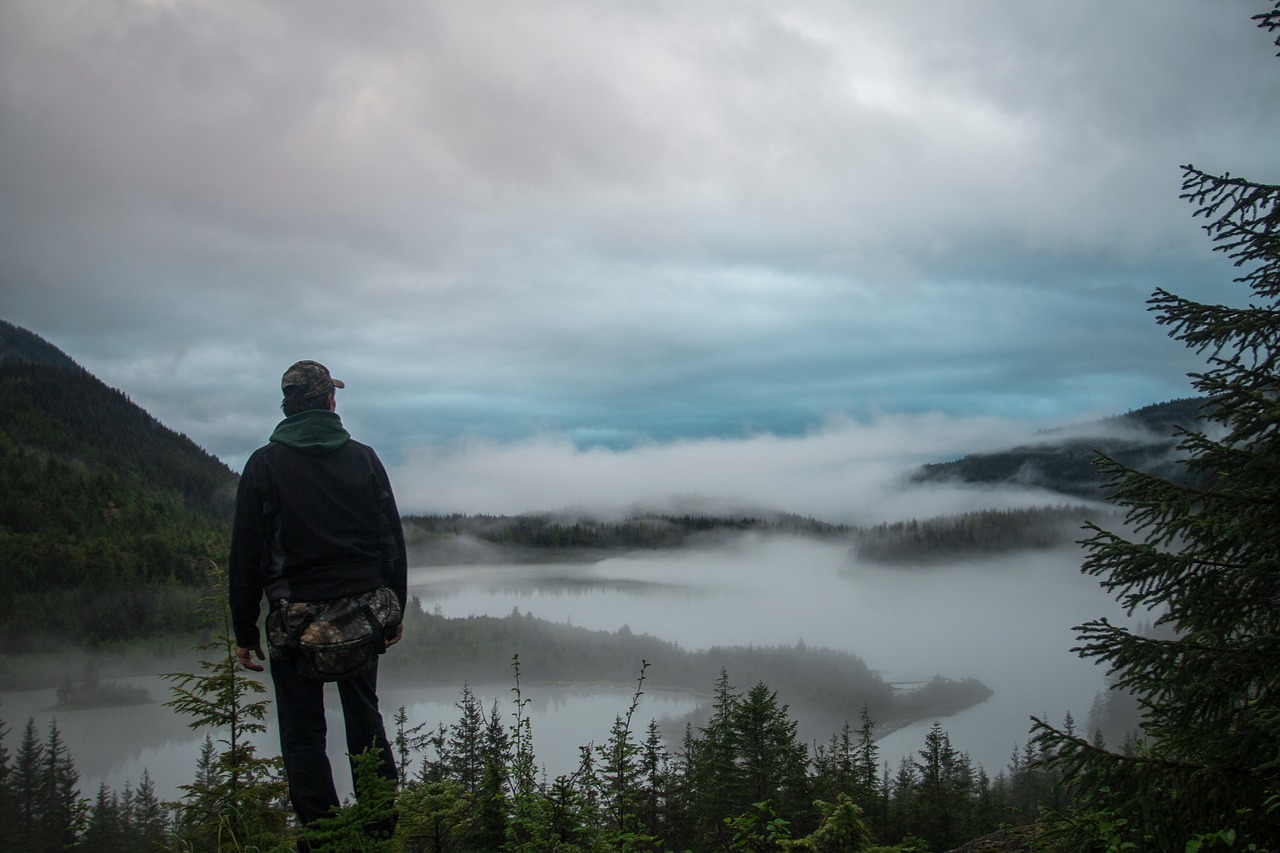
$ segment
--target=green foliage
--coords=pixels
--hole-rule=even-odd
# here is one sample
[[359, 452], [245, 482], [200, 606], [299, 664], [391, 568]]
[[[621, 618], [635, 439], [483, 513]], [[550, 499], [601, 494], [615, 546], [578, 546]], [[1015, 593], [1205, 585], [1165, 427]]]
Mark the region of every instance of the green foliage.
[[396, 807], [396, 782], [381, 775], [381, 750], [375, 747], [352, 757], [352, 765], [355, 787], [361, 793], [355, 802], [340, 809], [331, 816], [314, 821], [300, 830], [298, 837], [306, 842], [312, 851], [341, 851], [345, 853], [387, 853], [396, 849], [393, 845], [391, 827], [395, 825]]
[[782, 849], [802, 851], [809, 853], [855, 853], [869, 849], [872, 836], [862, 818], [862, 811], [847, 794], [839, 794], [834, 802], [819, 800], [814, 803], [821, 816], [819, 827], [804, 838], [781, 844]]
[[839, 804], [847, 801], [858, 808], [860, 815], [867, 814], [880, 826], [885, 825], [887, 801], [880, 780], [880, 759], [875, 737], [875, 725], [868, 708], [864, 706], [861, 713], [859, 730], [853, 730], [847, 719], [840, 732], [832, 735], [827, 744], [815, 746], [812, 764], [813, 792], [818, 798], [819, 809], [827, 801]]
[[[625, 715], [617, 717], [611, 729], [608, 742], [599, 749], [600, 768], [598, 780], [601, 820], [618, 836], [643, 834], [647, 828], [642, 821], [645, 793], [642, 784], [645, 769], [642, 765], [643, 748], [633, 736], [632, 723], [643, 692], [642, 688], [649, 666], [649, 661], [642, 661], [641, 671], [631, 703]], [[649, 773], [652, 780], [656, 768]]]
[[916, 763], [918, 778], [915, 793], [918, 833], [935, 849], [948, 849], [973, 834], [973, 828], [967, 825], [968, 810], [966, 806], [974, 791], [974, 773], [968, 758], [954, 749], [947, 734], [936, 720], [926, 736], [924, 749], [918, 752], [919, 759]]
[[[196, 647], [208, 655], [200, 660], [201, 673], [171, 673], [164, 676], [173, 683], [173, 699], [164, 704], [191, 718], [188, 725], [194, 729], [211, 729], [220, 735], [215, 739], [209, 734], [195, 782], [182, 787], [186, 795], [177, 810], [177, 838], [189, 851], [219, 850], [230, 841], [243, 847], [252, 845], [264, 850], [280, 842], [287, 817], [280, 805], [285, 789], [279, 757], [259, 757], [248, 735], [264, 731], [268, 700], [253, 698], [266, 692], [264, 686], [241, 671], [236, 655], [226, 596], [215, 594], [204, 601], [208, 619], [219, 618], [223, 629], [216, 637]], [[211, 570], [214, 589], [221, 589], [220, 570], [214, 565]]]
[[0, 561], [7, 569], [0, 577], [0, 594], [17, 605], [6, 609], [0, 636], [16, 652], [46, 636], [83, 643], [192, 630], [190, 601], [181, 591], [201, 584], [203, 560], [224, 558], [229, 540], [229, 521], [235, 474], [188, 439], [165, 428], [121, 394], [72, 364], [0, 361]]
[[446, 780], [408, 785], [401, 790], [396, 804], [399, 815], [397, 838], [404, 853], [452, 853], [476, 848], [465, 846], [477, 816], [473, 797], [457, 782]]
[[761, 853], [777, 849], [791, 839], [790, 821], [779, 817], [769, 801], [752, 803], [751, 810], [734, 817], [727, 817], [722, 819], [730, 834], [729, 838], [723, 849], [727, 851], [744, 851], [744, 853]]
[[[1070, 779], [1091, 808], [1105, 808], [1112, 828], [1120, 827], [1137, 850], [1182, 850], [1190, 841], [1223, 840], [1217, 833], [1230, 829], [1234, 843], [1280, 848], [1280, 822], [1266, 808], [1280, 790], [1276, 745], [1280, 740], [1280, 563], [1280, 429], [1280, 251], [1275, 223], [1280, 222], [1280, 188], [1185, 167], [1183, 190], [1216, 245], [1246, 271], [1237, 280], [1252, 292], [1248, 308], [1204, 305], [1158, 289], [1148, 303], [1172, 337], [1207, 357], [1208, 367], [1190, 378], [1208, 401], [1202, 413], [1212, 429], [1182, 431], [1180, 445], [1188, 475], [1174, 481], [1105, 457], [1099, 463], [1132, 534], [1124, 535], [1093, 526], [1084, 568], [1130, 612], [1152, 611], [1166, 635], [1145, 635], [1102, 619], [1078, 627], [1081, 655], [1107, 664], [1117, 686], [1135, 696], [1142, 713], [1143, 749], [1119, 753], [1036, 720], [1037, 736], [1052, 763]], [[1265, 30], [1280, 32], [1280, 2], [1257, 20]]]
[[95, 853], [137, 853], [141, 851], [157, 851], [169, 848], [169, 836], [166, 810], [156, 797], [149, 775], [145, 772], [136, 792], [127, 783], [123, 795], [111, 790], [104, 783], [100, 786], [96, 800], [90, 807], [84, 831], [80, 839], [80, 847]]
[[[39, 853], [64, 850], [74, 844], [83, 833], [88, 812], [77, 787], [79, 776], [55, 721], [49, 725], [46, 737], [42, 741], [33, 719], [28, 719], [19, 747], [11, 763], [7, 749], [0, 745], [0, 823], [0, 838], [14, 849]], [[7, 733], [7, 727], [0, 722], [0, 734]]]
[[19, 839], [19, 831], [21, 816], [19, 805], [19, 792], [10, 753], [5, 743], [10, 728], [0, 720], [0, 847], [11, 850], [15, 848]]
[[[760, 682], [744, 696], [730, 684], [727, 670], [721, 672], [716, 684], [710, 721], [696, 733], [688, 732], [676, 761], [674, 789], [678, 798], [679, 811], [673, 818], [674, 841], [698, 848], [724, 840], [726, 825], [735, 832], [743, 831], [761, 812], [763, 803], [787, 816], [785, 821], [804, 833], [817, 826], [809, 792], [807, 747], [796, 739], [795, 723], [789, 717], [787, 705], [778, 702], [776, 693]], [[726, 817], [739, 821], [736, 825], [724, 823]]]
[[37, 825], [35, 850], [63, 850], [73, 844], [83, 824], [84, 812], [77, 786], [79, 776], [55, 722], [50, 726], [43, 752], [43, 777], [39, 792], [40, 811]]
[[1063, 813], [1046, 808], [1045, 815], [1053, 820], [1043, 838], [1044, 842], [1056, 845], [1062, 844], [1071, 848], [1106, 853], [1120, 853], [1142, 849], [1141, 827], [1133, 824], [1130, 819], [1118, 813], [1113, 806], [1114, 794], [1109, 788], [1104, 787], [1090, 793], [1090, 799], [1077, 808]]
[[166, 428], [120, 392], [110, 388], [83, 369], [10, 360], [0, 361], [0, 425], [12, 448], [24, 448], [40, 455], [40, 461], [57, 466], [81, 467], [90, 473], [113, 472], [134, 484], [148, 488], [157, 497], [170, 493], [187, 505], [216, 517], [229, 518], [235, 474], [188, 438]]
[[1198, 834], [1188, 841], [1184, 853], [1199, 853], [1206, 850], [1222, 849], [1246, 851], [1250, 853], [1268, 853], [1268, 849], [1260, 847], [1254, 843], [1247, 843], [1241, 842], [1241, 846], [1237, 846], [1237, 842], [1242, 840], [1235, 829], [1222, 829], [1214, 832]]
[[[44, 850], [41, 832], [62, 831], [57, 843], [104, 851], [287, 851], [303, 840], [314, 850], [491, 853], [506, 851], [597, 853], [745, 850], [883, 853], [926, 853], [939, 823], [977, 835], [994, 829], [1012, 814], [991, 805], [1001, 799], [982, 772], [972, 773], [937, 724], [931, 730], [917, 762], [907, 761], [894, 785], [876, 776], [875, 725], [864, 708], [859, 730], [847, 726], [810, 760], [777, 693], [760, 683], [743, 695], [733, 688], [726, 670], [717, 681], [714, 713], [705, 728], [688, 731], [681, 751], [669, 756], [655, 720], [641, 739], [633, 729], [650, 665], [643, 661], [635, 692], [604, 743], [583, 746], [578, 770], [549, 780], [537, 763], [518, 657], [513, 659], [513, 710], [506, 724], [496, 702], [486, 715], [469, 689], [463, 688], [458, 720], [425, 735], [402, 711], [396, 714], [398, 764], [409, 768], [420, 754], [419, 772], [396, 785], [378, 775], [376, 751], [354, 757], [358, 799], [305, 829], [290, 829], [276, 762], [232, 746], [257, 727], [252, 689], [236, 689], [212, 659], [203, 674], [178, 679], [182, 707], [207, 731], [193, 781], [184, 787], [171, 832], [147, 774], [136, 791], [100, 788], [95, 800], [66, 799], [74, 808], [58, 810], [49, 805], [50, 778], [74, 785], [76, 774], [56, 732], [42, 740], [31, 722], [12, 761], [0, 736], [0, 808], [10, 802], [11, 819], [0, 824], [18, 849]], [[393, 810], [399, 818], [394, 837], [371, 836], [370, 828], [385, 827]], [[962, 789], [936, 783], [947, 778], [966, 782]], [[215, 641], [205, 651], [225, 650]], [[1220, 844], [1225, 834], [1203, 841]]]

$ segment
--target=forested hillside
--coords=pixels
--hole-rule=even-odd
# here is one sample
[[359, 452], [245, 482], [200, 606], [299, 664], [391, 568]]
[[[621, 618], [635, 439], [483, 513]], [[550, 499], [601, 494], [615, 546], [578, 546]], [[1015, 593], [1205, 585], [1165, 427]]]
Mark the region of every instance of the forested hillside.
[[923, 565], [1020, 550], [1051, 548], [1075, 542], [1082, 538], [1082, 524], [1113, 516], [1115, 512], [1078, 505], [1006, 510], [984, 510], [950, 516], [886, 523], [858, 530], [854, 536], [853, 553], [860, 559], [887, 564]]
[[749, 684], [760, 680], [785, 693], [795, 703], [820, 712], [836, 727], [859, 707], [868, 706], [882, 732], [931, 716], [947, 716], [989, 698], [993, 691], [976, 680], [938, 678], [910, 689], [896, 689], [853, 653], [806, 646], [720, 646], [693, 652], [649, 634], [636, 634], [626, 627], [610, 632], [555, 623], [517, 612], [504, 617], [475, 616], [452, 618], [422, 611], [417, 601], [407, 610], [405, 641], [382, 662], [383, 671], [400, 683], [436, 684], [500, 682], [509, 674], [511, 658], [516, 655], [540, 683], [624, 684], [634, 678], [640, 660], [652, 664], [648, 684], [655, 688], [696, 692], [706, 690], [722, 668], [731, 670]]
[[621, 520], [600, 520], [578, 515], [531, 513], [515, 516], [453, 514], [404, 517], [406, 543], [425, 562], [439, 564], [580, 558], [589, 560], [594, 552], [681, 547], [717, 534], [751, 531], [825, 537], [845, 537], [853, 528], [787, 513], [725, 516], [647, 513], [633, 515]]
[[191, 605], [210, 560], [221, 562], [225, 556], [236, 475], [189, 439], [163, 426], [119, 391], [105, 385], [56, 348], [31, 333], [0, 321], [0, 565], [0, 592], [10, 604], [0, 628], [10, 651], [18, 651], [45, 635], [76, 643], [125, 638], [189, 628]]
[[1186, 477], [1186, 468], [1175, 463], [1178, 428], [1196, 428], [1203, 415], [1204, 398], [1185, 398], [1153, 405], [1086, 425], [1043, 432], [1037, 441], [1000, 452], [968, 455], [958, 460], [921, 466], [911, 477], [916, 482], [954, 481], [977, 484], [1016, 484], [1041, 488], [1087, 499], [1102, 499], [1104, 479], [1095, 470], [1094, 463], [1100, 452], [1131, 467], [1174, 479]]

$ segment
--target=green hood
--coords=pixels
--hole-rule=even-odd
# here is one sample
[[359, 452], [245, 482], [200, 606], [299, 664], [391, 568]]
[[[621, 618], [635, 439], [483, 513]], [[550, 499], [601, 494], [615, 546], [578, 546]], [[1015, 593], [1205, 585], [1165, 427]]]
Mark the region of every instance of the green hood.
[[350, 435], [341, 424], [340, 418], [336, 413], [324, 410], [309, 410], [289, 416], [278, 424], [270, 437], [270, 441], [282, 444], [304, 452], [316, 455], [324, 455], [339, 449], [349, 441]]

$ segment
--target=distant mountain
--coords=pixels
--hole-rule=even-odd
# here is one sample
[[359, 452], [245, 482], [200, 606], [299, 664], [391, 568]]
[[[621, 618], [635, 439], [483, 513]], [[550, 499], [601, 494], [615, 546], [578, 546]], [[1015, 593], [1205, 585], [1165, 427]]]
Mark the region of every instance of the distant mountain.
[[1041, 488], [1080, 498], [1095, 499], [1103, 497], [1103, 482], [1092, 464], [1101, 452], [1125, 464], [1173, 479], [1185, 478], [1186, 471], [1175, 462], [1178, 428], [1197, 429], [1201, 424], [1199, 413], [1206, 400], [1199, 398], [1185, 398], [1149, 406], [1115, 417], [1040, 433], [1037, 440], [1005, 451], [969, 455], [955, 461], [924, 465], [909, 477], [914, 482], [957, 482], [977, 484], [1014, 484]]
[[15, 446], [106, 469], [135, 471], [143, 476], [147, 490], [178, 493], [187, 506], [229, 521], [236, 474], [186, 436], [169, 429], [119, 391], [107, 386], [54, 346], [31, 332], [0, 320], [0, 429]]
[[53, 633], [73, 641], [120, 638], [174, 629], [190, 622], [193, 598], [187, 594], [201, 585], [209, 562], [225, 560], [237, 475], [187, 437], [170, 430], [116, 389], [110, 388], [53, 345], [28, 331], [0, 320], [0, 566], [0, 593], [11, 605], [0, 610], [0, 635], [11, 643], [28, 641], [33, 635]]

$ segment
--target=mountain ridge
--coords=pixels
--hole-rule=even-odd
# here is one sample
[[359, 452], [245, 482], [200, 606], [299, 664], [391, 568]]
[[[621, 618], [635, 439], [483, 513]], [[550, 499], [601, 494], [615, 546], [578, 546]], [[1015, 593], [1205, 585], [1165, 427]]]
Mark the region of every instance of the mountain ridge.
[[1126, 465], [1181, 482], [1188, 474], [1177, 462], [1178, 430], [1197, 430], [1203, 423], [1200, 413], [1207, 400], [1193, 397], [1157, 403], [1095, 421], [1042, 431], [1029, 441], [1003, 451], [970, 454], [951, 461], [926, 464], [907, 475], [909, 483], [952, 482], [980, 485], [1016, 485], [1042, 488], [1072, 497], [1093, 500], [1105, 498], [1105, 483], [1093, 466], [1098, 454], [1105, 454]]
[[52, 636], [71, 643], [90, 643], [185, 631], [196, 626], [196, 603], [211, 565], [225, 562], [237, 475], [186, 436], [169, 429], [119, 391], [109, 387], [59, 349], [33, 333], [0, 320], [0, 565], [0, 593], [10, 602], [0, 632], [12, 652], [31, 647]]
[[38, 364], [45, 364], [73, 369], [85, 370], [64, 352], [33, 332], [0, 319], [0, 364], [17, 361]]
[[106, 385], [60, 349], [35, 334], [0, 319], [0, 428], [14, 444], [93, 465], [111, 466], [123, 461], [138, 467], [157, 488], [177, 490], [189, 504], [229, 520], [231, 507], [228, 491], [238, 479], [231, 469], [184, 434], [171, 430], [119, 390]]

